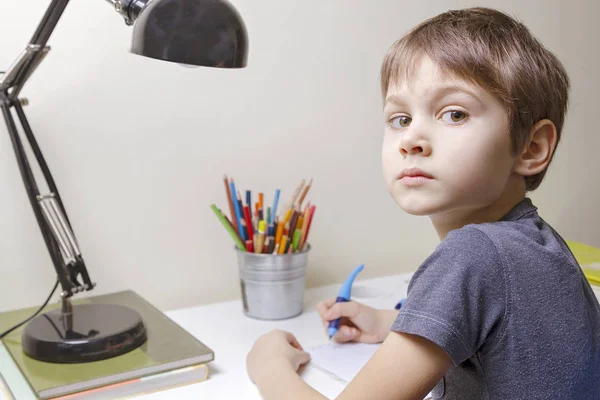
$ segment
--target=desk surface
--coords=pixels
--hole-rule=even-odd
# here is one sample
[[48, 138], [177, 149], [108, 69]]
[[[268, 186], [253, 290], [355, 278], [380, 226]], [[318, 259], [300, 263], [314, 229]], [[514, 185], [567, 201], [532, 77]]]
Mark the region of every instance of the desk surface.
[[[215, 351], [215, 360], [211, 364], [211, 375], [208, 381], [143, 396], [144, 400], [191, 399], [261, 399], [257, 389], [247, 376], [245, 365], [246, 356], [257, 338], [273, 329], [282, 329], [294, 333], [303, 347], [307, 349], [327, 343], [328, 339], [315, 308], [316, 302], [329, 297], [334, 297], [338, 292], [340, 284], [310, 289], [305, 292], [305, 309], [301, 315], [291, 319], [279, 321], [262, 321], [249, 318], [243, 314], [240, 300], [170, 311], [167, 315]], [[405, 296], [411, 274], [401, 274], [392, 276], [362, 280], [357, 280], [353, 286], [352, 295], [353, 299], [373, 307], [392, 309], [398, 301]], [[344, 385], [309, 364], [303, 371], [302, 376], [305, 381], [328, 398], [334, 398], [343, 390]], [[594, 287], [596, 295], [600, 300], [600, 288]]]
[[[328, 339], [315, 308], [318, 301], [330, 297], [336, 297], [340, 284], [306, 290], [304, 302], [305, 306], [304, 311], [300, 316], [290, 319], [278, 321], [262, 321], [249, 318], [243, 314], [241, 300], [220, 303], [171, 311], [165, 313], [185, 329], [215, 351], [215, 360], [210, 363], [211, 371], [209, 381], [177, 388], [144, 396], [144, 400], [173, 399], [261, 399], [259, 392], [247, 376], [245, 365], [246, 356], [256, 339], [263, 334], [273, 329], [283, 329], [294, 333], [303, 347], [307, 349], [327, 343]], [[352, 299], [374, 307], [393, 309], [396, 303], [405, 296], [411, 273], [364, 280], [357, 280], [353, 286]], [[342, 391], [344, 385], [309, 365], [304, 370], [302, 374], [304, 380], [327, 397], [334, 398]]]

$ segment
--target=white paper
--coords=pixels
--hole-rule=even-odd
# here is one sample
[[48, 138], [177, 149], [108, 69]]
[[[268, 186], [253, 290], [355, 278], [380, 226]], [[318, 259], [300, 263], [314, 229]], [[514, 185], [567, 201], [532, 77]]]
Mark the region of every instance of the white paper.
[[[311, 360], [310, 364], [314, 367], [322, 371], [334, 379], [348, 385], [354, 378], [368, 361], [375, 353], [381, 344], [347, 343], [342, 344], [334, 342], [333, 342], [307, 350], [311, 356]], [[430, 399], [431, 392], [424, 399]]]
[[342, 344], [333, 342], [309, 350], [311, 357], [311, 364], [347, 384], [353, 379], [367, 362], [374, 354], [381, 344], [347, 343]]

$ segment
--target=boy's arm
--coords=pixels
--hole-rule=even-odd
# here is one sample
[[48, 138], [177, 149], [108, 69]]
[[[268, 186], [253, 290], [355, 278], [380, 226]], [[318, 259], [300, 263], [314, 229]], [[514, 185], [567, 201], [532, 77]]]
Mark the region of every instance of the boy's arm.
[[[396, 400], [423, 399], [442, 378], [451, 365], [450, 357], [445, 351], [433, 343], [420, 337], [403, 333], [391, 332], [372, 358], [339, 396], [338, 400], [347, 400], [373, 398], [380, 400]], [[313, 389], [287, 364], [273, 365], [272, 374], [265, 374], [263, 380], [256, 382], [260, 392], [265, 400], [276, 399], [297, 400], [324, 399], [326, 398]]]
[[340, 395], [338, 400], [348, 400], [370, 398], [374, 398], [382, 400], [402, 400], [423, 399], [443, 377], [452, 364], [450, 357], [446, 351], [432, 342], [419, 336], [396, 332], [392, 331], [374, 355]]

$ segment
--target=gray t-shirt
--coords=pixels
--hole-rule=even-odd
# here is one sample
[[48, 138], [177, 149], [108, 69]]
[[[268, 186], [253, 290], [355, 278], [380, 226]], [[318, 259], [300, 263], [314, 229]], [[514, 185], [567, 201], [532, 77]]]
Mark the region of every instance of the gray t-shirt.
[[392, 327], [393, 331], [410, 333], [426, 338], [443, 348], [451, 357], [453, 365], [432, 392], [434, 399], [501, 399], [600, 399], [600, 306], [582, 271], [563, 240], [537, 213], [537, 208], [526, 198], [516, 206], [500, 221], [492, 223], [471, 224], [451, 232], [417, 270], [409, 284], [408, 295]]

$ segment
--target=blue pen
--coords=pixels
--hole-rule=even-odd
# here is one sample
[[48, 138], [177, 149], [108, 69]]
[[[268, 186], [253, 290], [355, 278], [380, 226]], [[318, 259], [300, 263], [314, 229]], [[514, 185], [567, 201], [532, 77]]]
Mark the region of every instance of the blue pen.
[[[351, 273], [344, 283], [338, 294], [336, 299], [336, 303], [342, 302], [346, 302], [350, 301], [351, 295], [351, 288], [354, 281], [356, 277], [364, 268], [364, 264], [361, 264]], [[340, 318], [330, 321], [328, 326], [329, 340], [337, 333], [340, 323]]]

